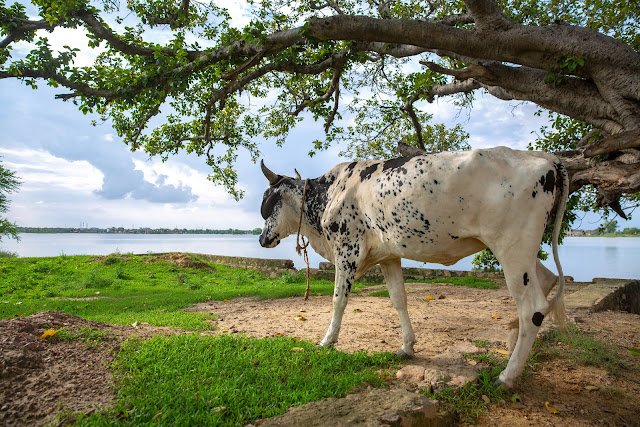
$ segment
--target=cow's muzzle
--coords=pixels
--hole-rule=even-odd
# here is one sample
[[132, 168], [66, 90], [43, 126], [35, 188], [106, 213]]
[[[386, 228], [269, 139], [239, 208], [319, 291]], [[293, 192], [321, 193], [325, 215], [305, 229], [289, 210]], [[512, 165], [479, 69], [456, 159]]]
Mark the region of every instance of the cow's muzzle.
[[267, 237], [267, 236], [264, 230], [259, 237], [259, 241], [262, 247], [268, 248], [272, 248], [277, 246], [279, 244], [278, 235], [277, 235], [272, 238]]

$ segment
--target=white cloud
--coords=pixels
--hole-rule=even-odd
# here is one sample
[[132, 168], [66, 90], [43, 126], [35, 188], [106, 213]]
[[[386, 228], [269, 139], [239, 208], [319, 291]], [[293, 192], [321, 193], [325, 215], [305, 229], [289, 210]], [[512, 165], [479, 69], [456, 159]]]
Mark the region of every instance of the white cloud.
[[24, 192], [37, 191], [54, 188], [85, 193], [89, 193], [100, 188], [103, 180], [103, 174], [96, 168], [86, 161], [70, 161], [54, 156], [46, 151], [29, 149], [8, 149], [0, 148], [0, 153], [3, 157], [3, 164], [17, 175], [23, 182], [20, 191]]

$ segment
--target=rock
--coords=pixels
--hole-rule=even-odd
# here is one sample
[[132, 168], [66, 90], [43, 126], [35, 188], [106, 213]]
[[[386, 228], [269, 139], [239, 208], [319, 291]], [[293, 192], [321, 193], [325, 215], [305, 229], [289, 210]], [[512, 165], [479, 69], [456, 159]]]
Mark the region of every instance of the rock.
[[455, 425], [458, 421], [455, 414], [440, 409], [437, 401], [428, 400], [424, 395], [418, 394], [400, 388], [398, 389], [371, 389], [348, 395], [343, 398], [332, 398], [317, 402], [312, 402], [298, 407], [292, 408], [285, 414], [272, 418], [255, 421], [254, 426], [335, 426], [340, 425], [412, 427], [425, 426], [446, 426]]
[[415, 365], [406, 365], [400, 370], [396, 374], [396, 378], [401, 379], [407, 382], [416, 384], [423, 381], [425, 377], [425, 369], [423, 366]]
[[432, 386], [440, 382], [445, 382], [449, 381], [450, 377], [447, 372], [441, 370], [436, 368], [427, 368], [424, 372], [424, 379], [426, 383]]

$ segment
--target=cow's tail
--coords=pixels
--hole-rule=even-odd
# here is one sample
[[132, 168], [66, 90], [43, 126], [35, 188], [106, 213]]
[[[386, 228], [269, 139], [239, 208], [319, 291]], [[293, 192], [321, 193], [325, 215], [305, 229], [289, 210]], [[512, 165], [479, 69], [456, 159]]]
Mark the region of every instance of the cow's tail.
[[558, 243], [560, 231], [562, 227], [562, 223], [568, 199], [569, 191], [569, 178], [566, 169], [559, 160], [557, 164], [557, 171], [562, 177], [562, 193], [560, 199], [557, 204], [552, 240], [552, 250], [558, 273], [556, 294], [549, 302], [550, 306], [549, 311], [556, 326], [561, 330], [566, 330], [567, 326], [567, 319], [565, 311], [564, 297], [565, 279], [558, 255]]

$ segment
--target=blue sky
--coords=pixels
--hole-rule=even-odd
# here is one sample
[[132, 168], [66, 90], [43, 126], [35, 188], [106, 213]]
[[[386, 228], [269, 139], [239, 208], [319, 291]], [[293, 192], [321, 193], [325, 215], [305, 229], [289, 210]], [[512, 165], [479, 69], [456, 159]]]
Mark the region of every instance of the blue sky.
[[[130, 152], [108, 123], [94, 127], [90, 124], [92, 117], [82, 115], [72, 103], [54, 100], [54, 95], [63, 91], [42, 85], [36, 92], [17, 81], [0, 80], [0, 105], [4, 106], [0, 120], [0, 155], [5, 166], [16, 172], [23, 182], [19, 192], [13, 195], [7, 217], [21, 226], [111, 227], [230, 228], [250, 229], [263, 226], [259, 208], [266, 182], [258, 165], [254, 164], [245, 153], [241, 153], [237, 163], [240, 186], [247, 195], [238, 203], [206, 178], [209, 171], [203, 158], [183, 153], [171, 157], [164, 163], [141, 152]], [[536, 107], [528, 104], [500, 101], [487, 95], [478, 94], [473, 110], [458, 110], [450, 101], [440, 100], [423, 108], [434, 114], [434, 123], [443, 122], [449, 125], [462, 124], [470, 135], [470, 143], [474, 149], [500, 145], [523, 149], [536, 137], [533, 133], [546, 123], [545, 118], [535, 116]], [[346, 147], [334, 147], [311, 158], [306, 155], [315, 139], [321, 137], [322, 125], [307, 118], [292, 132], [283, 147], [276, 147], [273, 142], [263, 141], [260, 147], [266, 163], [275, 172], [292, 175], [294, 167], [305, 177], [318, 177], [337, 163], [349, 160], [338, 156], [338, 152]], [[67, 30], [49, 36], [54, 45], [63, 45], [75, 36]], [[586, 229], [597, 228], [597, 216], [589, 216], [575, 227]], [[640, 220], [624, 221], [618, 218], [621, 227], [640, 226]], [[232, 11], [241, 20], [246, 18], [246, 12]], [[79, 61], [90, 61], [90, 57], [80, 55]]]

